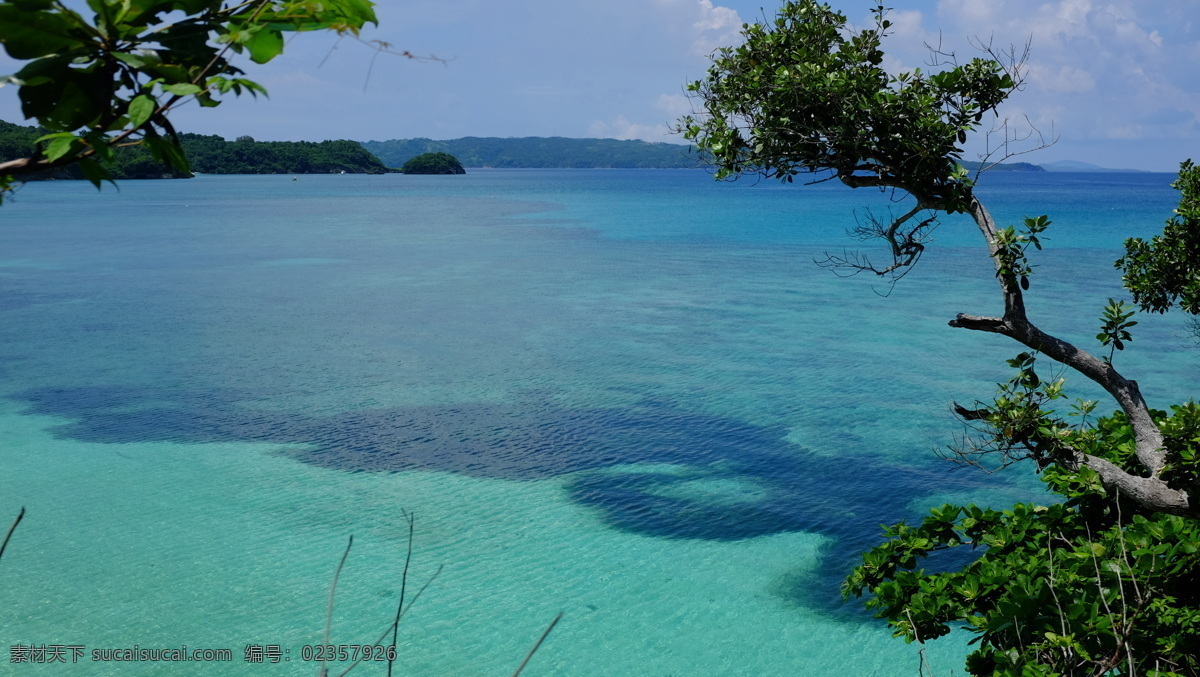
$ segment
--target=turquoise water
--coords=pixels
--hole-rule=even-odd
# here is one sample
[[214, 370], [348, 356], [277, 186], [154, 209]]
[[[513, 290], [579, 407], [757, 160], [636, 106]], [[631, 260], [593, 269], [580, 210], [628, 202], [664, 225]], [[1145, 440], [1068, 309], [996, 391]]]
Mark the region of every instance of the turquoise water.
[[[716, 184], [701, 171], [476, 171], [461, 177], [204, 177], [180, 182], [125, 182], [118, 191], [62, 182], [26, 186], [0, 212], [0, 513], [29, 512], [0, 563], [0, 644], [229, 648], [233, 663], [173, 667], [172, 674], [296, 675], [304, 645], [321, 642], [330, 580], [350, 534], [356, 539], [339, 585], [331, 640], [340, 644], [369, 644], [388, 626], [399, 597], [408, 510], [417, 516], [409, 593], [443, 567], [400, 628], [399, 675], [509, 675], [558, 610], [565, 615], [524, 675], [912, 675], [920, 657], [852, 605], [838, 605], [837, 584], [879, 528], [946, 500], [1004, 503], [1041, 495], [1027, 470], [986, 476], [948, 469], [932, 452], [958, 432], [948, 403], [989, 397], [1016, 344], [946, 327], [956, 312], [995, 313], [1000, 302], [970, 224], [947, 218], [920, 268], [892, 290], [864, 278], [839, 279], [812, 262], [847, 245], [855, 208], [896, 209], [887, 195], [823, 185], [802, 189], [763, 183]], [[987, 176], [982, 192], [1002, 222], [1047, 212], [1054, 221], [1029, 300], [1032, 316], [1048, 330], [1090, 347], [1104, 300], [1121, 292], [1112, 262], [1124, 237], [1158, 231], [1176, 199], [1166, 175], [1042, 175]], [[1116, 363], [1138, 378], [1152, 406], [1192, 396], [1200, 361], [1179, 317], [1143, 317], [1132, 346]], [[16, 674], [163, 675], [162, 663], [90, 663], [10, 666]], [[960, 670], [965, 638], [950, 637], [925, 648], [938, 675]], [[246, 644], [287, 648], [291, 662], [275, 665], [244, 662]]]

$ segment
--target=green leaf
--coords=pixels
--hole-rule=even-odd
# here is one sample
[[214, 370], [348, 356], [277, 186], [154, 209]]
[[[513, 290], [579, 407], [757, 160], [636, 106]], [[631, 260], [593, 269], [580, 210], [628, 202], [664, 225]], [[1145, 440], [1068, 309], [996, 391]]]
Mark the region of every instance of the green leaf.
[[196, 99], [200, 106], [208, 108], [220, 106], [221, 101], [213, 98], [210, 92], [206, 91], [196, 94]]
[[89, 158], [85, 158], [80, 161], [78, 165], [84, 176], [91, 183], [98, 189], [101, 187], [102, 182], [107, 181], [111, 184], [116, 185], [107, 169], [94, 160]]
[[104, 79], [102, 74], [76, 71], [64, 68], [51, 80], [36, 86], [25, 85], [19, 89], [18, 95], [22, 103], [22, 111], [26, 117], [38, 119], [46, 128], [55, 131], [72, 131], [92, 124], [107, 106], [111, 92], [111, 82]]
[[134, 68], [142, 68], [148, 61], [145, 56], [121, 52], [112, 52], [112, 57]]
[[130, 102], [128, 112], [130, 126], [135, 128], [140, 127], [148, 121], [157, 107], [157, 103], [153, 97], [144, 94], [136, 97]]
[[268, 27], [256, 32], [244, 43], [248, 50], [253, 61], [260, 64], [266, 63], [281, 53], [284, 45], [283, 37], [280, 32]]
[[148, 136], [143, 140], [154, 158], [173, 168], [190, 174], [190, 167], [181, 147], [175, 142], [169, 139], [158, 136]]
[[[61, 158], [71, 152], [73, 148], [79, 145], [77, 137], [69, 133], [59, 133], [61, 134], [51, 135], [52, 139], [46, 146], [43, 152], [47, 160], [52, 162]], [[51, 137], [42, 137], [44, 139]]]
[[174, 83], [172, 84], [164, 84], [160, 85], [165, 92], [181, 96], [193, 95], [205, 91], [200, 86], [189, 83]]
[[0, 39], [9, 55], [14, 59], [27, 60], [51, 55], [73, 48], [81, 46], [82, 42], [71, 34], [73, 24], [60, 14], [47, 11], [33, 11], [22, 9], [15, 5], [6, 3], [0, 6]]

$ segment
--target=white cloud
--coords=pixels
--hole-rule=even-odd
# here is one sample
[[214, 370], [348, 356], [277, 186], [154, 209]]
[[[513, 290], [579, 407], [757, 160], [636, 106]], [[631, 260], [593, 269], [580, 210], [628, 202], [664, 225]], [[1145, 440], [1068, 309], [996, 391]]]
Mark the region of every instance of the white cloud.
[[743, 22], [737, 11], [725, 6], [715, 5], [709, 0], [655, 0], [654, 4], [660, 9], [659, 17], [668, 33], [687, 36], [691, 53], [697, 56], [706, 56], [719, 47], [733, 44], [738, 41]]
[[1056, 68], [1036, 63], [1030, 66], [1029, 77], [1030, 83], [1041, 89], [1065, 93], [1087, 92], [1093, 90], [1095, 86], [1095, 81], [1089, 73], [1081, 69], [1068, 65], [1061, 65]]
[[588, 136], [602, 138], [613, 138], [623, 140], [666, 141], [679, 139], [670, 133], [665, 124], [653, 125], [634, 124], [623, 115], [619, 115], [608, 122], [597, 120], [592, 122], [588, 129]]
[[999, 8], [997, 3], [987, 0], [941, 0], [938, 4], [938, 16], [955, 18], [963, 27], [972, 27], [977, 31], [984, 29], [988, 26], [996, 24], [998, 20], [995, 14]]
[[691, 102], [687, 97], [680, 94], [665, 94], [660, 94], [653, 107], [671, 119], [674, 119], [691, 112], [692, 108]]
[[924, 16], [921, 11], [911, 10], [893, 10], [886, 16], [891, 25], [888, 32], [895, 40], [912, 43], [920, 43], [928, 40], [927, 31], [923, 25]]
[[[1200, 54], [1193, 17], [1196, 3], [1147, 3], [1136, 0], [1012, 0], [1002, 3], [980, 0], [939, 0], [937, 20], [946, 36], [993, 38], [996, 46], [1031, 43], [1027, 88], [1012, 98], [1036, 121], [1053, 121], [1065, 140], [1082, 141], [1089, 139], [1197, 139], [1194, 121], [1200, 112], [1200, 84], [1193, 64]], [[1184, 112], [1179, 115], [1148, 115], [1149, 111], [1168, 110]]]
[[883, 44], [884, 53], [883, 70], [892, 75], [927, 68], [928, 50], [924, 45], [937, 43], [939, 39], [937, 32], [928, 30], [924, 25], [924, 16], [921, 11], [912, 11], [893, 10], [886, 17], [891, 23]]
[[[1087, 16], [1092, 10], [1092, 4], [1087, 0], [1062, 0], [1060, 4], [1055, 10], [1056, 17], [1061, 20], [1060, 26], [1082, 27], [1086, 22]], [[1044, 7], [1053, 7], [1053, 5], [1047, 5]]]
[[1135, 140], [1141, 138], [1144, 134], [1144, 130], [1142, 126], [1138, 125], [1122, 125], [1109, 128], [1105, 130], [1104, 136], [1111, 139], [1128, 140]]
[[737, 41], [743, 21], [736, 11], [727, 7], [715, 6], [708, 0], [700, 0], [698, 4], [700, 9], [701, 17], [693, 24], [693, 28], [698, 32], [698, 36], [693, 43], [693, 51], [702, 54], [708, 54], [718, 47], [728, 45]]

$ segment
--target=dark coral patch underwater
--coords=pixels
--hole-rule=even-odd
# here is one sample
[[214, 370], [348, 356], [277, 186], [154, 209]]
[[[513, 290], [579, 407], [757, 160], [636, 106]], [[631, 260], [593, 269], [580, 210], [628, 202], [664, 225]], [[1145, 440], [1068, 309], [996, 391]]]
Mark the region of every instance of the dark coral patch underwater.
[[39, 388], [19, 394], [33, 412], [69, 419], [53, 431], [61, 437], [99, 443], [172, 442], [266, 442], [290, 447], [286, 454], [306, 463], [337, 470], [380, 472], [430, 470], [506, 480], [535, 480], [570, 474], [566, 486], [571, 499], [594, 510], [610, 527], [657, 538], [690, 538], [729, 541], [785, 532], [819, 533], [831, 537], [815, 582], [788, 591], [808, 606], [835, 607], [837, 585], [862, 552], [879, 541], [880, 525], [914, 517], [909, 503], [929, 495], [980, 486], [978, 479], [929, 462], [903, 467], [882, 462], [877, 456], [862, 453], [818, 454], [787, 441], [785, 428], [757, 426], [729, 417], [690, 412], [666, 403], [647, 401], [626, 409], [570, 409], [533, 401], [510, 404], [470, 404], [386, 408], [322, 415], [254, 409], [245, 393], [180, 391], [123, 387]]

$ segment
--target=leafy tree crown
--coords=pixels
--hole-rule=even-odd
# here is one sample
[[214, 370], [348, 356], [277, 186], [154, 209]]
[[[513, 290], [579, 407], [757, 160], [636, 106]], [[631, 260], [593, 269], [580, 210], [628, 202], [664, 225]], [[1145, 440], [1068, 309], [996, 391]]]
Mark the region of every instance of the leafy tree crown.
[[928, 206], [953, 212], [962, 211], [971, 184], [958, 164], [967, 135], [1017, 87], [1013, 77], [996, 60], [977, 58], [932, 74], [918, 70], [891, 76], [884, 70], [881, 43], [891, 25], [883, 5], [873, 9], [874, 25], [857, 32], [848, 28], [846, 16], [825, 4], [804, 0], [786, 2], [774, 22], [744, 25], [744, 44], [717, 50], [706, 78], [688, 85], [701, 111], [680, 120], [681, 132], [711, 156], [720, 178], [752, 171], [791, 182], [798, 173], [829, 172], [850, 186], [874, 185], [904, 189]]

